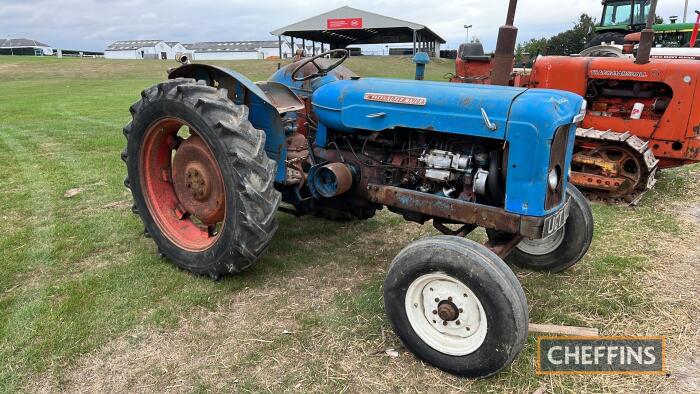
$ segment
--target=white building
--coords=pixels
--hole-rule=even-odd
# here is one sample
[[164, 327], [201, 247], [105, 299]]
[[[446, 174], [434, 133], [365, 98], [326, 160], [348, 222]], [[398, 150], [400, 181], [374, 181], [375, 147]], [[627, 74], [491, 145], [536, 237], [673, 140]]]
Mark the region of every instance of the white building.
[[171, 50], [168, 58], [173, 60], [178, 53], [187, 54], [191, 56], [191, 51], [190, 51], [182, 44], [178, 42], [177, 42], [170, 41], [165, 43], [170, 47]]
[[185, 47], [176, 42], [167, 43], [161, 40], [132, 40], [130, 41], [118, 41], [111, 44], [105, 51], [105, 58], [110, 59], [174, 59], [176, 52], [186, 52]]
[[239, 42], [198, 42], [193, 44], [184, 44], [188, 51], [192, 53], [192, 60], [237, 60], [262, 59], [263, 55], [255, 48], [250, 47]]
[[0, 38], [0, 55], [19, 55], [42, 56], [49, 56], [53, 54], [53, 50], [49, 45], [32, 39], [20, 38], [8, 38], [4, 39]]
[[[228, 41], [226, 42], [200, 42], [192, 44], [184, 44], [188, 51], [193, 53], [193, 60], [245, 60], [258, 59], [279, 58], [279, 47], [277, 41]], [[282, 46], [283, 57], [291, 57], [293, 53], [291, 46], [287, 43], [283, 41]]]
[[[258, 59], [275, 59], [279, 57], [279, 50], [278, 41], [238, 41], [216, 42], [199, 42], [192, 44], [183, 44], [173, 41], [167, 42], [160, 40], [132, 40], [130, 41], [118, 41], [111, 44], [105, 51], [105, 58], [110, 59], [174, 59], [178, 53], [188, 54], [189, 58], [193, 60], [235, 60]], [[282, 41], [282, 58], [289, 58], [293, 56], [293, 50], [288, 42]], [[309, 47], [309, 53], [311, 53], [311, 47]]]

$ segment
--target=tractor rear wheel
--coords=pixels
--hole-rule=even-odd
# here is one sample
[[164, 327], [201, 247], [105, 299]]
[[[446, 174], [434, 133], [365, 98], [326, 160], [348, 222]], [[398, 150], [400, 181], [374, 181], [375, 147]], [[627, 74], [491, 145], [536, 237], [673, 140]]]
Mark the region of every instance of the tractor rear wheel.
[[250, 124], [247, 107], [236, 105], [227, 97], [228, 91], [204, 85], [192, 79], [176, 79], [161, 83], [143, 91], [142, 98], [131, 107], [132, 121], [123, 129], [128, 143], [121, 157], [127, 163], [128, 173], [125, 185], [131, 189], [136, 209], [145, 224], [145, 231], [156, 243], [160, 252], [178, 266], [195, 273], [218, 277], [222, 274], [238, 272], [252, 265], [266, 249], [277, 228], [275, 213], [282, 197], [273, 187], [276, 165], [265, 154], [265, 134]]
[[607, 32], [595, 35], [585, 44], [584, 49], [596, 46], [602, 45], [603, 43], [612, 44], [623, 45], [625, 41], [625, 34], [621, 32], [616, 32]]
[[485, 377], [496, 373], [510, 364], [524, 346], [528, 331], [528, 306], [522, 287], [509, 267], [495, 254], [484, 246], [464, 238], [453, 236], [437, 236], [416, 241], [405, 248], [397, 255], [390, 267], [384, 283], [384, 300], [386, 312], [397, 335], [408, 349], [421, 359], [447, 372], [466, 377]]

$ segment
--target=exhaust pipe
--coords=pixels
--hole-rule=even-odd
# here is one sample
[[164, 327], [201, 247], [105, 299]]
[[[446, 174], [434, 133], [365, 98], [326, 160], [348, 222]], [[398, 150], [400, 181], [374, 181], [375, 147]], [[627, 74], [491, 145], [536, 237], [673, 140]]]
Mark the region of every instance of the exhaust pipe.
[[188, 64], [190, 64], [190, 60], [188, 56], [185, 54], [181, 53], [177, 53], [175, 57], [175, 60], [185, 65]]
[[637, 56], [635, 60], [635, 63], [640, 65], [649, 63], [651, 49], [653, 45], [654, 37], [653, 25], [656, 17], [655, 12], [656, 12], [657, 0], [651, 0], [650, 9], [645, 28], [643, 29], [641, 33], [639, 46], [637, 52]]
[[314, 175], [310, 170], [309, 176], [311, 179], [311, 190], [326, 198], [334, 197], [342, 194], [350, 190], [356, 178], [353, 173], [353, 169], [348, 165], [340, 162], [334, 162], [320, 167]]
[[510, 76], [513, 70], [514, 54], [516, 43], [518, 29], [514, 25], [514, 18], [517, 4], [517, 0], [510, 0], [505, 24], [499, 28], [498, 38], [495, 53], [495, 60], [491, 78], [491, 85], [497, 85], [508, 86], [510, 81]]

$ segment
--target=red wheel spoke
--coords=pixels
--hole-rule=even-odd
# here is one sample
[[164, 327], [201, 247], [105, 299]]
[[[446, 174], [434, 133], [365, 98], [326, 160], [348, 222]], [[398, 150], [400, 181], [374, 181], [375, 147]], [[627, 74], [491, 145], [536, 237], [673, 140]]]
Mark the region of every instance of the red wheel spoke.
[[[218, 238], [216, 224], [224, 221], [225, 214], [226, 198], [223, 176], [215, 157], [208, 146], [195, 130], [182, 120], [174, 118], [165, 118], [156, 122], [146, 131], [140, 157], [141, 184], [148, 208], [157, 226], [165, 237], [182, 249], [195, 252], [205, 250], [212, 246]], [[189, 129], [190, 138], [182, 139], [178, 134], [184, 128]]]
[[170, 169], [162, 169], [161, 172], [161, 179], [165, 182], [173, 184], [172, 176], [172, 173]]

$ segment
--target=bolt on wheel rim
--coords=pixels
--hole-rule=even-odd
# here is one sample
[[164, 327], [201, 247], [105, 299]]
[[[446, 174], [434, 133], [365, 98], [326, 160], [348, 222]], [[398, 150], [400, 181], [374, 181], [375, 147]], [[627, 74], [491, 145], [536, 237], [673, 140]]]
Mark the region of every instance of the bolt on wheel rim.
[[[148, 209], [156, 224], [166, 238], [178, 247], [191, 252], [199, 252], [208, 249], [216, 242], [222, 229], [225, 215], [226, 196], [223, 177], [214, 155], [196, 130], [183, 120], [175, 118], [167, 117], [156, 121], [146, 130], [140, 154], [140, 177], [142, 190]], [[177, 134], [184, 128], [189, 129], [189, 136], [184, 139]]]
[[524, 239], [515, 247], [525, 253], [531, 255], [540, 256], [548, 254], [556, 250], [563, 242], [565, 233], [565, 229], [563, 226], [561, 229], [547, 237], [542, 239]]
[[405, 308], [409, 322], [417, 335], [430, 347], [442, 353], [455, 356], [462, 356], [470, 354], [478, 349], [484, 342], [487, 330], [487, 321], [485, 312], [479, 299], [464, 283], [444, 273], [432, 273], [421, 276], [413, 281], [406, 291]]

